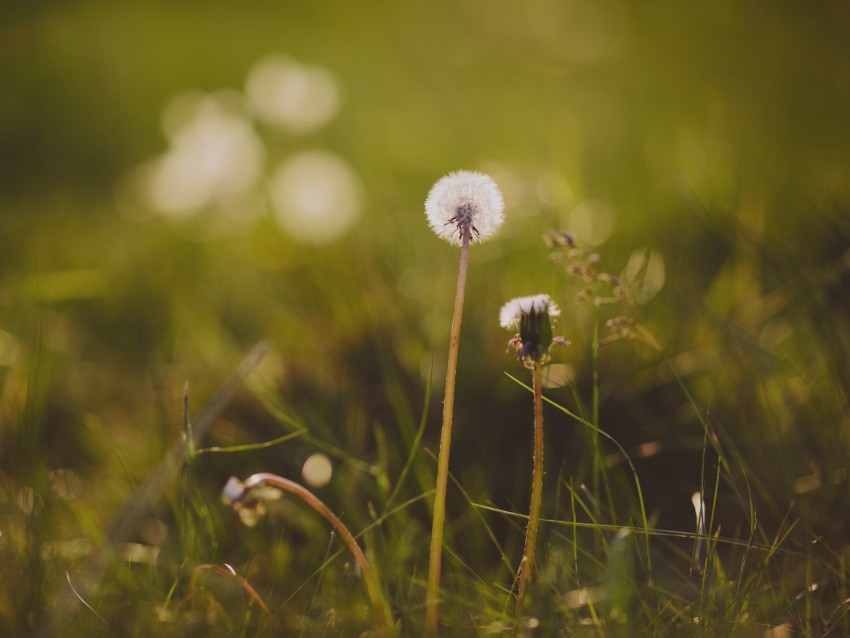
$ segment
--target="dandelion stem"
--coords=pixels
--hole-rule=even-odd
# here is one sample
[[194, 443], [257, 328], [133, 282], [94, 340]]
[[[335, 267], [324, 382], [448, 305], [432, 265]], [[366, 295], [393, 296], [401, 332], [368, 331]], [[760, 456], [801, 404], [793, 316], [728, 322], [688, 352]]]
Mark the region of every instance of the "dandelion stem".
[[244, 493], [251, 489], [260, 485], [268, 485], [297, 496], [328, 521], [349, 549], [360, 568], [374, 612], [383, 630], [389, 633], [388, 616], [388, 605], [383, 596], [365, 555], [347, 526], [313, 493], [298, 483], [271, 473], [258, 473], [249, 477], [244, 483]]
[[460, 263], [454, 310], [451, 329], [446, 376], [446, 382], [435, 494], [430, 552], [429, 572], [426, 595], [425, 635], [431, 638], [437, 635], [438, 618], [439, 590], [444, 532], [446, 494], [448, 475], [456, 375], [464, 297], [465, 284], [467, 274], [470, 237], [470, 229], [466, 227], [463, 231]]
[[536, 539], [542, 499], [543, 475], [543, 428], [541, 367], [539, 362], [534, 362], [532, 370], [533, 380], [534, 406], [534, 440], [533, 471], [531, 501], [523, 557], [520, 568], [516, 610], [516, 623], [520, 622], [522, 617], [524, 596], [527, 585], [532, 579], [535, 566], [535, 559]]

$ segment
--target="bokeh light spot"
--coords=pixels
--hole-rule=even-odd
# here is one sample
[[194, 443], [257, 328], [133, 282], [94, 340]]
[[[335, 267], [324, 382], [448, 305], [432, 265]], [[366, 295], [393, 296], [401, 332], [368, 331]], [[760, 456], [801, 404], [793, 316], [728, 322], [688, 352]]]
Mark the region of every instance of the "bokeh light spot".
[[214, 204], [224, 206], [235, 200], [243, 199], [259, 180], [265, 155], [262, 143], [248, 120], [233, 108], [229, 101], [206, 95], [189, 94], [178, 96], [166, 110], [164, 126], [171, 140], [171, 148], [145, 170], [147, 182], [146, 195], [152, 208], [165, 215], [178, 218], [191, 215], [205, 207]]
[[542, 373], [542, 381], [543, 387], [552, 389], [566, 386], [570, 384], [575, 376], [575, 371], [572, 365], [556, 363], [543, 367]]
[[648, 249], [640, 249], [632, 252], [621, 277], [626, 281], [636, 303], [643, 304], [655, 297], [664, 286], [666, 279], [665, 263], [661, 254], [654, 250]]
[[302, 476], [305, 482], [312, 487], [318, 488], [327, 485], [330, 481], [332, 476], [333, 470], [331, 462], [329, 458], [323, 454], [319, 453], [315, 453], [306, 459], [302, 468]]
[[570, 212], [568, 226], [583, 243], [593, 246], [601, 245], [611, 236], [616, 224], [616, 217], [612, 208], [603, 201], [590, 199], [583, 201]]
[[274, 171], [269, 181], [269, 192], [275, 217], [280, 227], [295, 240], [312, 244], [326, 244], [337, 240], [353, 226], [361, 212], [361, 185], [358, 177], [351, 167], [341, 158], [328, 152], [315, 150], [300, 153], [289, 158]]
[[273, 55], [260, 59], [249, 72], [245, 88], [246, 94], [256, 115], [268, 123], [292, 132], [305, 133], [319, 128], [335, 116], [340, 107], [340, 92], [334, 76], [324, 68], [313, 65], [304, 65], [282, 55]]

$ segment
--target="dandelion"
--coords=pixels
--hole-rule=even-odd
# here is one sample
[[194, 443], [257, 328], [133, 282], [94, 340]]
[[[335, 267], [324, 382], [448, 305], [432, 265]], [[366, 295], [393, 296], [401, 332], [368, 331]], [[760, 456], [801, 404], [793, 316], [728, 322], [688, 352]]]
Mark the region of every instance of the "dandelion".
[[534, 449], [531, 502], [522, 561], [520, 565], [516, 612], [517, 623], [521, 620], [525, 590], [532, 577], [535, 564], [535, 544], [542, 498], [543, 456], [542, 376], [541, 367], [551, 359], [550, 349], [553, 344], [569, 345], [563, 337], [552, 337], [551, 319], [560, 315], [559, 308], [548, 295], [541, 294], [512, 299], [503, 306], [500, 312], [500, 324], [503, 328], [520, 331], [508, 342], [508, 348], [516, 351], [519, 359], [525, 367], [532, 371], [534, 399]]
[[482, 241], [493, 235], [502, 224], [504, 204], [499, 188], [489, 176], [477, 172], [456, 171], [438, 180], [429, 193], [425, 203], [425, 212], [430, 226], [437, 235], [455, 245], [462, 246], [454, 310], [451, 328], [446, 377], [446, 382], [435, 494], [426, 602], [425, 636], [436, 636], [438, 623], [438, 598], [444, 530], [446, 490], [447, 486], [456, 374], [465, 286], [468, 264], [468, 252], [471, 241]]
[[470, 240], [483, 241], [497, 232], [503, 221], [503, 198], [497, 185], [490, 177], [482, 173], [469, 171], [457, 171], [449, 174], [435, 183], [428, 195], [425, 205], [426, 215], [430, 226], [437, 235], [455, 245], [461, 246], [465, 232], [471, 232]]
[[519, 358], [527, 368], [533, 369], [535, 365], [544, 364], [551, 358], [550, 349], [554, 342], [562, 345], [566, 343], [562, 337], [553, 337], [550, 319], [560, 315], [560, 310], [548, 295], [542, 294], [512, 299], [504, 305], [500, 312], [500, 325], [507, 329], [519, 329], [519, 333], [509, 342], [509, 346], [516, 350]]

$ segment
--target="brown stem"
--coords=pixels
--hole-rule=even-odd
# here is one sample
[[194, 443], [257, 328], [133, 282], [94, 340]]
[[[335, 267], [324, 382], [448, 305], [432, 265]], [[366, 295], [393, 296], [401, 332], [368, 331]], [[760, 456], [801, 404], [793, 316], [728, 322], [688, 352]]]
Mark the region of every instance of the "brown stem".
[[385, 630], [389, 630], [387, 610], [388, 606], [379, 588], [366, 557], [352, 534], [342, 521], [313, 493], [298, 483], [271, 473], [258, 473], [249, 477], [243, 484], [245, 492], [259, 485], [268, 485], [296, 495], [304, 501], [327, 520], [345, 543], [360, 567], [370, 600], [380, 624]]
[[530, 511], [527, 528], [523, 557], [520, 568], [516, 610], [516, 619], [518, 627], [522, 617], [524, 596], [527, 585], [532, 579], [535, 566], [535, 558], [536, 540], [542, 496], [543, 478], [543, 424], [542, 403], [541, 368], [539, 363], [535, 362], [532, 370], [533, 378], [534, 404], [534, 444], [532, 489]]
[[446, 382], [442, 424], [438, 462], [430, 551], [429, 570], [426, 598], [425, 637], [432, 638], [437, 635], [439, 611], [439, 590], [441, 570], [441, 562], [444, 534], [446, 491], [447, 487], [456, 375], [465, 286], [468, 266], [470, 230], [463, 231], [460, 263], [451, 331], [446, 376]]

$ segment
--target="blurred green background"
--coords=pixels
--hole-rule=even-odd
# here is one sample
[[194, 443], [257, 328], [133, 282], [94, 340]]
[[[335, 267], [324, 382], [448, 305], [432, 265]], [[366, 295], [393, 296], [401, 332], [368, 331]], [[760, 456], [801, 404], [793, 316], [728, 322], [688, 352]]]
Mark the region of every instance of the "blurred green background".
[[[591, 396], [593, 327], [624, 313], [648, 326], [664, 352], [623, 340], [600, 352], [601, 426], [631, 451], [656, 442], [658, 449], [638, 462], [650, 509], [662, 527], [691, 529], [705, 414], [743, 461], [766, 521], [779, 521], [792, 506], [803, 534], [824, 535], [842, 552], [848, 543], [846, 464], [850, 375], [850, 11], [846, 2], [652, 3], [562, 1], [317, 2], [6, 2], [0, 12], [0, 477], [7, 582], [48, 543], [98, 538], [180, 433], [183, 383], [191, 383], [191, 413], [196, 415], [255, 342], [266, 339], [273, 349], [258, 367], [267, 395], [244, 389], [214, 424], [207, 443], [227, 446], [270, 439], [293, 429], [268, 404], [274, 402], [311, 434], [262, 451], [198, 461], [198, 492], [212, 504], [228, 475], [267, 470], [297, 478], [304, 459], [318, 448], [331, 453], [337, 474], [321, 495], [356, 528], [368, 520], [365, 502], [387, 496], [405, 463], [433, 376], [423, 447], [436, 446], [448, 334], [459, 253], [428, 230], [422, 206], [430, 185], [450, 170], [487, 171], [504, 190], [507, 222], [498, 236], [472, 250], [460, 359], [453, 471], [475, 500], [522, 512], [527, 506], [531, 440], [530, 396], [502, 373], [524, 377], [497, 322], [498, 309], [510, 297], [546, 291], [564, 308], [559, 330], [574, 343], [554, 356], [572, 383], [549, 390], [553, 399], [574, 407]], [[549, 255], [542, 234], [570, 228], [606, 271], [626, 276], [642, 303], [633, 307], [600, 307], [572, 301], [580, 287]], [[547, 461], [552, 475], [588, 480], [587, 432], [547, 412]], [[48, 561], [20, 592], [1, 596], [0, 611], [17, 632], [54, 597], [65, 570]], [[460, 548], [473, 566], [493, 560], [485, 542], [465, 538], [468, 506], [450, 497]], [[426, 491], [432, 460], [422, 451], [416, 465], [419, 481], [402, 486], [408, 498]], [[415, 538], [427, 533], [427, 508], [420, 502], [410, 514]], [[198, 562], [235, 561], [230, 550], [215, 546]], [[218, 537], [233, 542], [235, 522], [224, 511]], [[743, 514], [734, 502], [725, 510], [731, 534]], [[694, 397], [690, 403], [664, 363], [669, 360]], [[31, 498], [45, 506], [42, 524], [33, 523]], [[519, 533], [496, 521], [499, 534], [517, 544]], [[425, 570], [424, 557], [412, 549], [409, 564]], [[86, 559], [72, 552], [62, 565]]]

